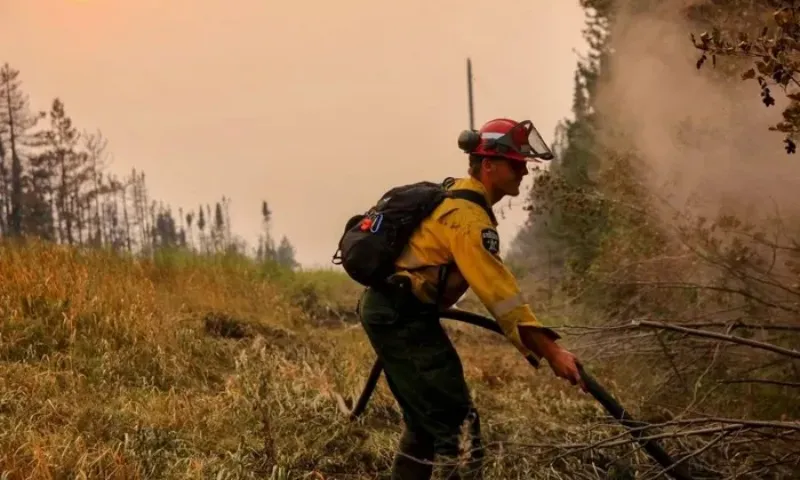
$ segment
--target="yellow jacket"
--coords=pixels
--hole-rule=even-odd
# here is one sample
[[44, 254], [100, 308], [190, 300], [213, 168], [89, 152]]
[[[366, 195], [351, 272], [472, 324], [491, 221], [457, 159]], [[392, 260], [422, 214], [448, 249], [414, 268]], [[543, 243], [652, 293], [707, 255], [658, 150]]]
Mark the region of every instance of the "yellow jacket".
[[[440, 204], [411, 237], [408, 246], [396, 262], [400, 274], [410, 277], [413, 293], [423, 302], [434, 304], [439, 276], [439, 265], [452, 263], [440, 303], [440, 308], [450, 308], [470, 287], [494, 317], [506, 336], [523, 355], [539, 361], [538, 356], [524, 346], [520, 339], [518, 326], [542, 327], [522, 295], [516, 280], [499, 256], [499, 237], [496, 230], [497, 225], [481, 206], [465, 199], [447, 198]], [[482, 193], [490, 206], [491, 201], [483, 184], [471, 177], [456, 179], [451, 189], [469, 189]]]

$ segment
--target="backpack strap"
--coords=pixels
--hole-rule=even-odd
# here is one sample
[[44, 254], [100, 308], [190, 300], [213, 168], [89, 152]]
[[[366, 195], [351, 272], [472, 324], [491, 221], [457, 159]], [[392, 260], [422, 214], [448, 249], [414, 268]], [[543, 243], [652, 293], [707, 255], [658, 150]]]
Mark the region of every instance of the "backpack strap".
[[[498, 224], [493, 211], [486, 200], [485, 196], [481, 193], [473, 190], [465, 189], [451, 189], [454, 183], [453, 177], [448, 177], [442, 183], [443, 187], [448, 190], [451, 197], [470, 201], [481, 206], [490, 218], [493, 224]], [[444, 291], [445, 283], [452, 265], [450, 262], [439, 267], [439, 271], [437, 287], [436, 304], [438, 305], [441, 300]]]
[[464, 199], [480, 205], [488, 215], [493, 223], [494, 224], [498, 223], [491, 207], [487, 202], [485, 196], [476, 191], [467, 189], [452, 189], [456, 181], [454, 177], [446, 177], [441, 183], [443, 188], [448, 191], [448, 195], [454, 198]]
[[452, 197], [455, 198], [464, 199], [480, 205], [486, 212], [489, 216], [494, 225], [497, 221], [493, 211], [488, 204], [484, 195], [477, 191], [465, 189], [457, 189], [455, 190], [450, 190]]

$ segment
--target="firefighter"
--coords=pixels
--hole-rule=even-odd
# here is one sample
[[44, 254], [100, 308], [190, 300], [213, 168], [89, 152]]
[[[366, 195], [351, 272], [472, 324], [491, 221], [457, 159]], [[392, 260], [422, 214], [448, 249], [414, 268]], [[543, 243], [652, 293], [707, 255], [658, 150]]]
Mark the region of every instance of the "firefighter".
[[403, 412], [404, 428], [390, 477], [394, 480], [431, 479], [434, 464], [456, 463], [465, 427], [469, 429], [472, 444], [470, 460], [447, 478], [480, 478], [482, 461], [479, 417], [472, 403], [460, 359], [439, 321], [438, 310], [450, 307], [470, 288], [492, 314], [511, 343], [536, 365], [544, 358], [556, 375], [585, 390], [578, 371], [578, 363], [574, 355], [555, 342], [560, 338], [555, 332], [542, 326], [521, 294], [516, 279], [501, 260], [497, 224], [490, 207], [506, 196], [519, 196], [521, 182], [528, 173], [528, 162], [553, 159], [551, 153], [530, 121], [520, 122], [502, 118], [486, 122], [479, 131], [467, 130], [459, 137], [459, 145], [469, 156], [468, 176], [451, 181], [450, 189], [471, 189], [484, 195], [488, 209], [460, 198], [446, 198], [421, 225], [396, 263], [398, 272], [389, 279], [390, 288], [366, 288], [359, 304], [361, 322], [374, 349], [382, 362], [388, 385]]

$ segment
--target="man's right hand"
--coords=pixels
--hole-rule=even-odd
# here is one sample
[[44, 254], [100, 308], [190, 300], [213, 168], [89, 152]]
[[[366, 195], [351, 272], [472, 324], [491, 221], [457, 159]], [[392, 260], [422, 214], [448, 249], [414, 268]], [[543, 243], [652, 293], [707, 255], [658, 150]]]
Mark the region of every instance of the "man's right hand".
[[573, 385], [579, 385], [584, 392], [589, 392], [581, 377], [580, 372], [578, 367], [579, 363], [577, 359], [573, 354], [553, 341], [553, 347], [551, 351], [544, 356], [556, 375], [567, 380]]
[[541, 330], [534, 328], [528, 328], [524, 326], [520, 328], [520, 337], [525, 346], [541, 357], [545, 358], [557, 377], [566, 379], [573, 385], [578, 385], [584, 392], [588, 392], [588, 388], [582, 380], [578, 366], [579, 362], [573, 354], [556, 343], [556, 341]]

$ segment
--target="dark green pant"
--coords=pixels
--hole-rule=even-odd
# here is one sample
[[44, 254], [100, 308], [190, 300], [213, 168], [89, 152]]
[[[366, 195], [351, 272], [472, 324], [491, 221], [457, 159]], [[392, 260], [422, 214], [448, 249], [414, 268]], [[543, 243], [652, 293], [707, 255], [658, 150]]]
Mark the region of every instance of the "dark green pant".
[[[430, 478], [429, 470], [412, 477], [403, 475], [398, 471], [402, 466], [404, 454], [431, 461], [435, 454], [442, 457], [454, 457], [458, 455], [464, 421], [471, 420], [472, 449], [480, 449], [479, 421], [473, 408], [460, 359], [442, 326], [436, 309], [420, 302], [410, 293], [402, 289], [377, 291], [367, 288], [360, 302], [361, 322], [375, 351], [382, 363], [387, 382], [402, 411], [405, 428], [392, 478]], [[478, 460], [481, 455], [475, 454], [473, 459]]]

